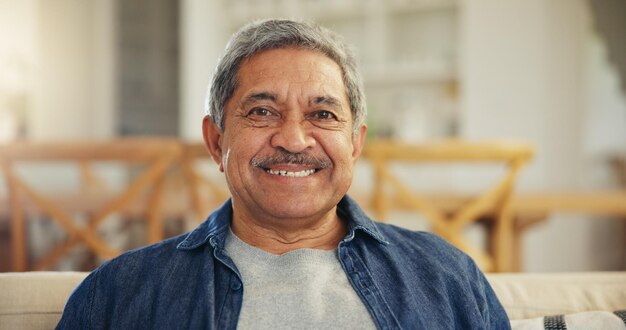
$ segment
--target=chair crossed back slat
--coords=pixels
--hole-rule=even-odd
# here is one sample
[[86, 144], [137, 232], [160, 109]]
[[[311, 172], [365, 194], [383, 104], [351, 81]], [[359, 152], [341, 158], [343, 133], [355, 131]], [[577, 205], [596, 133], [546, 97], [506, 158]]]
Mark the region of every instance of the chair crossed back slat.
[[[372, 197], [372, 209], [380, 219], [384, 219], [392, 207], [392, 197], [387, 188], [395, 192], [393, 196], [401, 204], [424, 215], [431, 226], [433, 231], [471, 256], [481, 268], [487, 271], [503, 271], [511, 268], [511, 253], [512, 219], [510, 207], [511, 197], [516, 179], [522, 167], [533, 155], [532, 148], [526, 145], [513, 143], [474, 143], [455, 140], [434, 142], [425, 144], [413, 144], [387, 140], [375, 140], [367, 143], [363, 154], [365, 159], [371, 161], [374, 173], [374, 185]], [[430, 199], [415, 192], [400, 178], [390, 170], [390, 165], [396, 163], [416, 165], [435, 162], [440, 163], [504, 163], [508, 168], [503, 178], [489, 189], [469, 200], [465, 200], [454, 212], [443, 210]], [[463, 234], [463, 230], [466, 226], [476, 222], [485, 215], [490, 215], [495, 219], [492, 236], [492, 251], [484, 251], [471, 244]]]
[[[206, 176], [199, 173], [194, 164], [200, 160], [210, 160], [210, 155], [203, 143], [193, 143], [185, 145], [184, 152], [181, 164], [188, 192], [190, 196], [192, 206], [197, 221], [203, 221], [206, 217], [211, 209], [223, 202], [230, 196], [226, 187], [215, 182]], [[202, 191], [206, 191], [210, 196], [203, 196]]]
[[[155, 242], [162, 239], [162, 224], [159, 218], [164, 177], [169, 167], [179, 158], [182, 148], [178, 142], [172, 139], [148, 138], [128, 138], [104, 142], [90, 142], [86, 141], [62, 143], [40, 142], [21, 142], [0, 146], [0, 160], [8, 188], [11, 225], [13, 269], [20, 272], [29, 269], [45, 269], [55, 264], [71, 249], [78, 244], [82, 244], [99, 257], [108, 259], [120, 254], [117, 250], [111, 247], [97, 234], [96, 229], [102, 221], [115, 212], [121, 212], [145, 190], [150, 190], [149, 199], [147, 207], [148, 237], [149, 242]], [[60, 163], [77, 163], [83, 180], [94, 189], [101, 189], [104, 185], [100, 179], [91, 172], [90, 165], [95, 162], [111, 162], [142, 165], [143, 170], [128, 183], [122, 191], [112, 196], [102, 194], [105, 203], [88, 212], [88, 224], [82, 227], [78, 226], [71, 211], [61, 205], [52, 197], [38, 191], [15, 172], [15, 167], [23, 163], [47, 164]], [[67, 232], [66, 240], [54, 248], [45, 256], [29, 264], [27, 254], [25, 226], [25, 200], [30, 201], [40, 213], [48, 216]]]

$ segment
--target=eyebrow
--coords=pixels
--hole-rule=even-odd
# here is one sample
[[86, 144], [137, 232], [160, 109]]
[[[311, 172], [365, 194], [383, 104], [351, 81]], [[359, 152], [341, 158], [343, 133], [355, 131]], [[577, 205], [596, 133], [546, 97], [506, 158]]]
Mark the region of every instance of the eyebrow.
[[330, 96], [326, 95], [324, 96], [319, 96], [312, 98], [309, 102], [310, 106], [311, 104], [318, 105], [327, 105], [333, 107], [341, 107], [341, 102], [337, 98]]
[[246, 97], [242, 102], [243, 105], [247, 105], [252, 104], [258, 101], [262, 101], [267, 100], [274, 102], [276, 102], [277, 98], [277, 95], [272, 93], [266, 92], [261, 92], [257, 93], [254, 93]]
[[[254, 93], [249, 95], [243, 99], [242, 104], [246, 106], [253, 104], [259, 101], [269, 101], [276, 102], [278, 98], [276, 94], [268, 92], [260, 92], [258, 93]], [[309, 105], [326, 105], [335, 108], [340, 108], [341, 104], [340, 100], [332, 96], [328, 95], [321, 96], [317, 96], [313, 97], [309, 100]]]

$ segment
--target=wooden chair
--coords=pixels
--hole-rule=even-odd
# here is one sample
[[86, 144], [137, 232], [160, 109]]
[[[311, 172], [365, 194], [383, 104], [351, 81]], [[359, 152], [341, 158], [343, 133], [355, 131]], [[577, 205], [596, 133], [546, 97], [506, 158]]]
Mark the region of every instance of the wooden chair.
[[[0, 160], [8, 188], [12, 244], [12, 262], [14, 271], [23, 271], [29, 269], [46, 269], [55, 264], [75, 246], [80, 243], [100, 258], [108, 259], [118, 255], [119, 251], [115, 250], [97, 234], [96, 229], [105, 218], [117, 212], [122, 212], [141, 196], [144, 191], [149, 191], [147, 204], [145, 208], [147, 214], [148, 242], [156, 242], [162, 239], [162, 226], [160, 215], [164, 177], [169, 167], [181, 156], [181, 146], [177, 141], [168, 139], [130, 138], [104, 142], [79, 141], [64, 143], [40, 142], [20, 142], [0, 146]], [[70, 200], [60, 201], [59, 196], [51, 196], [36, 189], [17, 173], [16, 168], [25, 163], [39, 165], [56, 163], [71, 164], [78, 166], [85, 189], [96, 193], [89, 194], [84, 190]], [[27, 251], [27, 236], [25, 230], [26, 214], [34, 210], [54, 221], [67, 232], [66, 240], [40, 259], [29, 263]], [[104, 184], [91, 170], [91, 164], [97, 162], [112, 162], [127, 165], [139, 165], [142, 169], [121, 191], [113, 196], [103, 193]], [[87, 226], [79, 226], [73, 217], [78, 211], [88, 217]]]
[[203, 221], [213, 209], [221, 204], [230, 196], [226, 186], [217, 183], [213, 180], [199, 171], [196, 166], [199, 161], [206, 161], [213, 162], [210, 157], [205, 145], [202, 143], [191, 143], [185, 145], [182, 159], [180, 165], [184, 178], [184, 184], [188, 193], [197, 222]]
[[[418, 144], [412, 144], [387, 140], [375, 140], [367, 142], [363, 154], [364, 158], [372, 163], [374, 174], [374, 183], [372, 199], [372, 209], [380, 219], [384, 219], [392, 208], [400, 204], [405, 208], [419, 212], [425, 216], [433, 231], [471, 256], [484, 271], [504, 271], [511, 270], [513, 261], [512, 240], [514, 227], [511, 210], [511, 197], [516, 179], [523, 165], [532, 158], [533, 152], [529, 146], [511, 143], [474, 143], [455, 140]], [[395, 163], [417, 165], [427, 163], [446, 163], [450, 164], [471, 163], [503, 163], [507, 169], [503, 178], [487, 191], [471, 198], [430, 198], [416, 193], [405, 183], [407, 178], [401, 178], [390, 171], [390, 165]], [[490, 216], [494, 219], [493, 226], [489, 228], [490, 234], [490, 247], [487, 252], [477, 248], [469, 242], [462, 232], [465, 227], [478, 221], [486, 216]], [[389, 193], [389, 187], [395, 193]]]
[[[162, 210], [163, 218], [170, 222], [179, 221], [193, 228], [206, 219], [208, 215], [224, 202], [229, 196], [228, 188], [222, 180], [223, 175], [217, 172], [217, 168], [203, 143], [189, 143], [181, 142], [182, 152], [173, 169], [169, 172], [165, 183], [164, 192], [165, 203]], [[140, 208], [133, 213], [141, 213]]]

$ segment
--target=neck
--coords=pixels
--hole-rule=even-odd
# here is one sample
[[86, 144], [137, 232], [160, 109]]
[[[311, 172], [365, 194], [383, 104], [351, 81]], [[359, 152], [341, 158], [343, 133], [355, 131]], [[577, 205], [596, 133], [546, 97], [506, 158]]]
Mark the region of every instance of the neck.
[[338, 217], [335, 208], [322, 218], [313, 220], [309, 219], [280, 219], [272, 221], [262, 220], [257, 219], [240, 214], [234, 210], [233, 214], [232, 229], [234, 234], [245, 242], [260, 249], [273, 254], [283, 254], [294, 250], [307, 248], [312, 249], [331, 250], [336, 248], [347, 232], [346, 224]]

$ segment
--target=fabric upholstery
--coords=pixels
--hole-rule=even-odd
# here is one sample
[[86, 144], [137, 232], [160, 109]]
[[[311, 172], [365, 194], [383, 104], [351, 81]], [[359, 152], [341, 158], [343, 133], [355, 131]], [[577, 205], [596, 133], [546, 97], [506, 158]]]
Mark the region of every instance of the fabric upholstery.
[[87, 274], [78, 272], [26, 272], [24, 273], [0, 273], [0, 329], [52, 329], [60, 319], [64, 305], [72, 291]]
[[[510, 318], [518, 321], [512, 322], [514, 328], [524, 329], [523, 325], [543, 324], [542, 316], [565, 314], [565, 320], [597, 319], [603, 313], [587, 314], [581, 313], [591, 311], [606, 311], [610, 312], [626, 308], [626, 272], [591, 272], [587, 273], [563, 273], [543, 274], [539, 273], [499, 274], [487, 274], [488, 279]], [[23, 273], [0, 273], [0, 330], [11, 329], [53, 329], [60, 318], [63, 307], [72, 290], [87, 274], [78, 272], [27, 272]]]
[[626, 272], [595, 272], [593, 273], [528, 273], [488, 274], [488, 279], [510, 319], [522, 319], [535, 318], [549, 315], [570, 314], [588, 311], [614, 311], [626, 309]]

